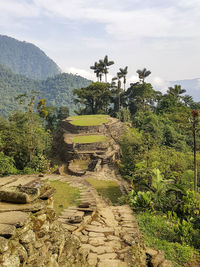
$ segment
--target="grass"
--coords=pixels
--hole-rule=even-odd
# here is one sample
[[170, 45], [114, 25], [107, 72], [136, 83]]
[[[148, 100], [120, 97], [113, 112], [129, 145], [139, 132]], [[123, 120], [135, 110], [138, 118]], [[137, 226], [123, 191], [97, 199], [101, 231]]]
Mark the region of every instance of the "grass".
[[108, 140], [108, 137], [101, 135], [88, 135], [84, 136], [78, 136], [73, 138], [72, 141], [75, 143], [91, 143], [102, 142]]
[[176, 232], [173, 229], [173, 225], [167, 219], [160, 215], [151, 214], [147, 212], [142, 212], [137, 215], [137, 219], [140, 229], [144, 235], [145, 243], [148, 246], [159, 250], [164, 251], [166, 258], [172, 261], [174, 267], [186, 266], [184, 265], [191, 261], [194, 256], [195, 250], [187, 245], [181, 244], [176, 241], [178, 241]]
[[108, 117], [108, 115], [104, 115], [100, 114], [102, 115], [84, 115], [69, 117], [69, 118], [71, 121], [72, 119], [71, 124], [79, 126], [92, 126], [101, 125], [102, 123], [106, 123], [108, 120], [109, 115]]
[[70, 206], [76, 205], [79, 203], [78, 198], [80, 197], [80, 193], [78, 189], [76, 188], [70, 187], [68, 184], [57, 180], [58, 181], [53, 181], [49, 182], [52, 187], [56, 189], [56, 193], [54, 195], [54, 208], [57, 214], [59, 215], [62, 211], [64, 209], [69, 207]]
[[118, 198], [122, 196], [122, 194], [119, 187], [117, 183], [113, 181], [107, 181], [94, 179], [90, 178], [86, 178], [86, 179], [97, 191], [101, 196], [110, 200], [112, 204], [118, 204], [119, 202]]

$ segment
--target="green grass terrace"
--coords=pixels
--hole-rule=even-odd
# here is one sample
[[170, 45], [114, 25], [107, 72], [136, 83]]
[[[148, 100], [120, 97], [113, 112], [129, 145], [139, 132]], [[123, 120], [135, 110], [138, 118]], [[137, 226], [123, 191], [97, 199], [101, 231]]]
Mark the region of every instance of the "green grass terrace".
[[71, 120], [71, 124], [79, 126], [95, 126], [100, 125], [104, 123], [107, 123], [108, 121], [109, 116], [108, 115], [104, 115], [101, 114], [97, 115], [87, 115], [73, 116], [68, 118], [68, 120]]
[[106, 141], [109, 139], [107, 136], [99, 135], [87, 135], [83, 136], [77, 136], [72, 139], [72, 142], [77, 143], [83, 144], [84, 143], [94, 143]]

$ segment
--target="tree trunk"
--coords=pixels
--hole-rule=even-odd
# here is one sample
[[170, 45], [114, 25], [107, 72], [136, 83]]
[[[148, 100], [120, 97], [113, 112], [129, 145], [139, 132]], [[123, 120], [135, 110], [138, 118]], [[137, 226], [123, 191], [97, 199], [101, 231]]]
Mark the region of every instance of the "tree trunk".
[[193, 116], [193, 134], [194, 150], [194, 191], [197, 192], [197, 167], [196, 152], [197, 148], [196, 147], [196, 116]]

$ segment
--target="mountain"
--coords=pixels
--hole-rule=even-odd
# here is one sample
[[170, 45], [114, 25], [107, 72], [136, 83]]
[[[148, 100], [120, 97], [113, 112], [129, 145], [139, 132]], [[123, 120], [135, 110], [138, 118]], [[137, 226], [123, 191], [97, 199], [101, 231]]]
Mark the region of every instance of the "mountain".
[[200, 102], [200, 78], [195, 78], [197, 79], [187, 79], [183, 80], [171, 81], [170, 84], [172, 86], [176, 84], [181, 85], [182, 88], [186, 90], [186, 94], [191, 95], [193, 97], [194, 101], [199, 102]]
[[6, 117], [10, 114], [11, 111], [15, 110], [20, 108], [19, 103], [14, 99], [20, 94], [26, 93], [30, 96], [32, 90], [40, 92], [39, 98], [45, 98], [48, 105], [63, 106], [67, 106], [70, 110], [71, 115], [76, 108], [73, 102], [73, 89], [80, 88], [88, 86], [92, 82], [82, 77], [71, 74], [63, 73], [47, 79], [43, 81], [31, 79], [23, 75], [13, 73], [11, 70], [0, 64], [0, 115]]
[[48, 78], [46, 77], [51, 77], [60, 73], [60, 70], [56, 63], [52, 60], [41, 50], [36, 46], [30, 43], [22, 42], [8, 36], [0, 35], [0, 63], [8, 67], [15, 73], [25, 75], [30, 78], [42, 80]]

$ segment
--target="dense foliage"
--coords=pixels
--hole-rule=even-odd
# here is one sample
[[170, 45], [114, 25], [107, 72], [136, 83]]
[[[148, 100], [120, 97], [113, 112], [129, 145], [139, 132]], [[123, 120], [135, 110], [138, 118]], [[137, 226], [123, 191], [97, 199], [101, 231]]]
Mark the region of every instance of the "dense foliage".
[[[164, 250], [167, 257], [173, 261], [175, 266], [180, 266], [190, 261], [195, 258], [195, 254], [200, 248], [200, 232], [199, 228], [200, 220], [200, 180], [195, 188], [194, 180], [194, 150], [198, 167], [200, 163], [200, 155], [198, 152], [200, 147], [199, 127], [200, 127], [198, 111], [200, 108], [200, 103], [194, 102], [192, 97], [188, 95], [182, 95], [186, 92], [179, 84], [169, 88], [165, 94], [155, 91], [150, 83], [146, 83], [145, 79], [152, 73], [144, 68], [143, 70], [137, 70], [139, 77], [139, 82], [131, 84], [127, 91], [121, 88], [121, 80], [123, 77], [118, 73], [109, 86], [110, 94], [107, 95], [106, 101], [101, 102], [101, 91], [104, 96], [104, 91], [99, 89], [108, 85], [107, 83], [99, 82], [93, 83], [91, 88], [82, 88], [73, 92], [77, 95], [76, 101], [82, 104], [82, 108], [79, 113], [85, 114], [104, 113], [120, 118], [122, 121], [127, 122], [130, 127], [121, 140], [122, 157], [119, 163], [119, 167], [122, 175], [132, 186], [132, 190], [127, 199], [128, 203], [138, 215], [138, 220], [148, 245], [158, 249]], [[94, 98], [96, 102], [97, 109], [93, 110]], [[94, 73], [98, 68], [98, 64], [94, 65]], [[197, 178], [199, 177], [200, 171], [197, 171]]]
[[19, 41], [13, 38], [6, 36], [0, 35], [0, 63], [10, 68], [14, 72], [20, 74], [25, 75], [30, 78], [38, 79], [43, 80], [49, 77], [59, 74], [60, 72], [59, 68], [54, 61], [49, 58], [44, 52], [34, 45], [30, 43], [24, 42]]
[[50, 161], [47, 158], [51, 145], [51, 139], [50, 132], [45, 129], [41, 122], [40, 117], [36, 114], [28, 112], [24, 113], [18, 111], [10, 116], [8, 121], [1, 117], [0, 120], [0, 167], [0, 175], [14, 174], [22, 172], [27, 173], [36, 171], [37, 172], [48, 170]]
[[36, 91], [40, 92], [38, 99], [43, 97], [46, 101], [46, 104], [55, 106], [58, 108], [61, 106], [67, 106], [70, 110], [72, 114], [75, 107], [73, 100], [73, 88], [80, 88], [89, 85], [90, 81], [79, 76], [70, 74], [63, 73], [56, 76], [43, 81], [36, 80], [30, 79], [22, 75], [15, 74], [4, 66], [0, 65], [0, 112], [1, 116], [7, 117], [11, 112], [19, 108], [18, 103], [15, 99], [19, 94], [25, 94], [31, 95], [31, 91]]

